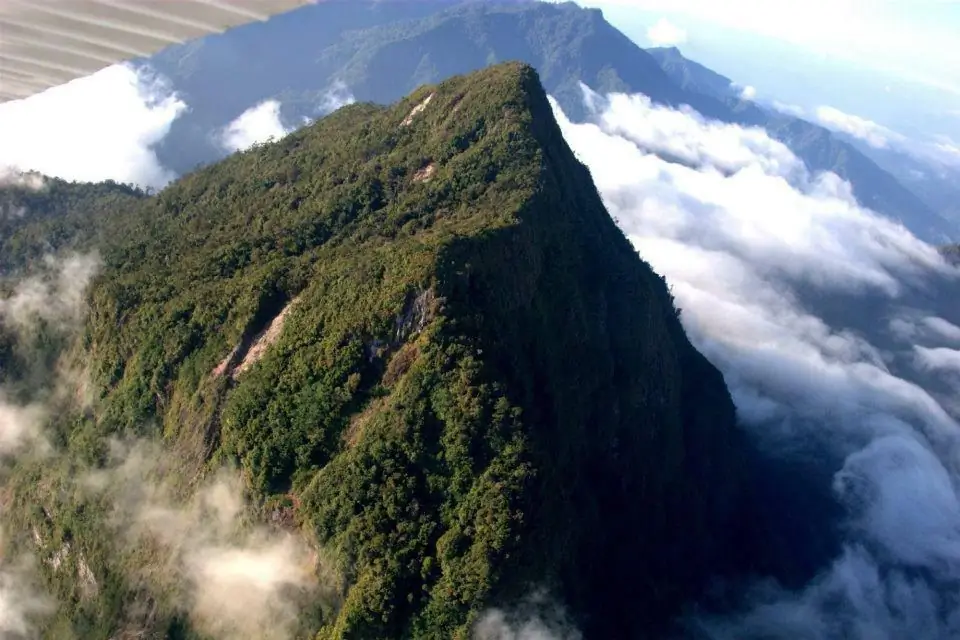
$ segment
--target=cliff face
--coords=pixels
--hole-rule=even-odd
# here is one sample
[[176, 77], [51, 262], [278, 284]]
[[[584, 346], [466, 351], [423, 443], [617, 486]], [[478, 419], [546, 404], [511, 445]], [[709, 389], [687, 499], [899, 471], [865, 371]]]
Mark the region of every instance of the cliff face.
[[[104, 214], [101, 226], [115, 231], [77, 245], [99, 248], [104, 265], [89, 294], [89, 318], [71, 353], [85, 362], [94, 396], [85, 415], [51, 426], [62, 463], [22, 468], [13, 477], [12, 519], [22, 531], [42, 531], [23, 544], [42, 556], [66, 538], [87, 569], [69, 574], [45, 568], [47, 579], [66, 600], [52, 627], [108, 638], [135, 617], [142, 630], [182, 637], [192, 632], [192, 617], [142, 572], [143, 556], [111, 553], [109, 506], [63, 488], [73, 470], [105, 465], [108, 438], [121, 434], [159, 441], [175, 454], [169, 472], [184, 495], [226, 463], [239, 466], [256, 514], [304, 538], [323, 559], [324, 597], [306, 601], [301, 632], [330, 638], [465, 637], [484, 609], [509, 606], [542, 587], [565, 605], [587, 637], [642, 637], [654, 632], [725, 566], [743, 478], [743, 443], [723, 377], [687, 341], [665, 282], [640, 259], [605, 211], [588, 172], [565, 144], [536, 74], [526, 65], [506, 64], [421, 89], [391, 108], [355, 104], [275, 144], [257, 147], [182, 179], [151, 199]], [[130, 614], [132, 602], [153, 602], [150, 616]], [[99, 586], [94, 596], [75, 583], [89, 573]]]

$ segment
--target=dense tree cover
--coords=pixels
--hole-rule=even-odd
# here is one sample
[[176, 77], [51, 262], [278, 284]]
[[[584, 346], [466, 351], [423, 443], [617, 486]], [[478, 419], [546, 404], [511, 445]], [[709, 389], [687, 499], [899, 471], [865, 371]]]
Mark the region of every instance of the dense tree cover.
[[[666, 284], [639, 257], [604, 209], [587, 170], [565, 144], [536, 73], [525, 65], [507, 64], [421, 88], [391, 108], [355, 104], [276, 143], [255, 147], [178, 181], [134, 206], [113, 202], [114, 186], [96, 187], [98, 224], [108, 234], [83, 238], [71, 246], [98, 248], [105, 264], [89, 295], [90, 316], [72, 355], [88, 365], [95, 401], [86, 413], [63, 413], [54, 426], [57, 444], [70, 453], [53, 464], [22, 464], [15, 474], [14, 519], [21, 531], [40, 530], [50, 549], [71, 540], [74, 563], [83, 558], [101, 585], [95, 597], [69, 572], [43, 568], [63, 602], [49, 632], [106, 638], [130, 622], [134, 602], [152, 602], [148, 631], [177, 638], [192, 633], [165, 596], [131, 577], [150, 556], [113, 556], [110, 538], [101, 534], [109, 508], [67, 488], [78, 468], [103, 464], [107, 437], [132, 434], [160, 439], [177, 454], [184, 485], [226, 462], [239, 465], [259, 506], [288, 505], [295, 524], [335, 560], [337, 603], [317, 603], [317, 638], [463, 638], [484, 608], [509, 605], [540, 586], [568, 605], [588, 637], [641, 637], [655, 633], [710, 576], [727, 569], [740, 490], [744, 487], [743, 444], [723, 377], [687, 342]], [[277, 341], [247, 370], [235, 366], [283, 309], [287, 313]]]
[[34, 175], [34, 180], [25, 184], [0, 184], [0, 274], [7, 277], [20, 271], [26, 265], [38, 262], [44, 255], [63, 251], [73, 246], [89, 246], [103, 238], [104, 223], [112, 213], [134, 207], [145, 194], [138, 188], [109, 181], [97, 184], [77, 183]]

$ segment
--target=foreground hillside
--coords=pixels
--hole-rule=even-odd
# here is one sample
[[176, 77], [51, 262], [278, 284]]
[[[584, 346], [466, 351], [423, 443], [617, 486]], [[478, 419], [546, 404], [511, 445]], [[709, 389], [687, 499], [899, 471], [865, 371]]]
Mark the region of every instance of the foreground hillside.
[[[37, 556], [41, 587], [56, 596], [58, 606], [32, 612], [48, 637], [250, 637], [228, 614], [254, 614], [248, 600], [267, 584], [280, 584], [279, 612], [298, 602], [295, 624], [276, 614], [257, 636], [342, 638], [463, 637], [492, 606], [507, 610], [541, 592], [563, 605], [587, 637], [645, 637], [661, 628], [717, 574], [729, 570], [741, 494], [746, 488], [744, 446], [724, 379], [687, 341], [666, 285], [637, 255], [605, 210], [589, 175], [565, 144], [537, 75], [528, 66], [508, 64], [422, 88], [392, 107], [353, 105], [276, 143], [238, 154], [179, 181], [153, 198], [103, 187], [105, 198], [121, 198], [63, 247], [100, 254], [101, 269], [85, 297], [90, 311], [74, 342], [43, 338], [73, 334], [49, 322], [27, 335], [5, 314], [4, 338], [20, 372], [47, 371], [46, 386], [6, 380], [18, 408], [46, 405], [44, 455], [22, 455], [8, 474], [4, 505], [9, 552]], [[267, 527], [245, 549], [309, 547], [308, 558], [277, 579], [282, 554], [270, 556], [247, 586], [237, 565], [225, 574], [211, 568], [257, 522]], [[223, 532], [213, 524], [237, 513], [224, 493], [204, 488], [232, 466], [240, 471], [250, 516]], [[37, 212], [26, 211], [15, 225], [26, 257], [32, 251]], [[212, 579], [229, 601], [218, 609], [203, 588]]]

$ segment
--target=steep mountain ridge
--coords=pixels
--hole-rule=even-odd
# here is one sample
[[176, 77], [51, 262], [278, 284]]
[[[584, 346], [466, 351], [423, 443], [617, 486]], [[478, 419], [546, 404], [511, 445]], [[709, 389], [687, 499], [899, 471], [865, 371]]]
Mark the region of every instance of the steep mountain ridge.
[[[84, 359], [94, 400], [81, 414], [61, 413], [48, 427], [60, 453], [54, 463], [22, 460], [12, 475], [10, 517], [20, 547], [40, 556], [42, 573], [62, 602], [46, 633], [108, 638], [121, 632], [178, 637], [205, 637], [175, 589], [156, 584], [155, 551], [128, 552], [110, 532], [111, 503], [70, 487], [83, 468], [104, 469], [112, 436], [162, 440], [177, 485], [185, 491], [232, 461], [245, 477], [256, 512], [303, 536], [323, 559], [324, 594], [305, 608], [301, 633], [333, 638], [464, 637], [488, 607], [508, 607], [542, 587], [568, 608], [587, 637], [652, 637], [715, 576], [734, 570], [749, 455], [721, 375], [687, 341], [667, 286], [639, 257], [604, 209], [588, 171], [566, 146], [536, 73], [526, 65], [507, 64], [421, 88], [392, 108], [355, 104], [276, 143], [256, 147], [181, 179], [159, 194], [100, 214], [109, 235], [84, 237], [69, 245], [75, 250], [99, 249], [104, 265], [89, 294], [89, 319], [72, 355]], [[68, 546], [72, 575], [51, 559]], [[257, 348], [245, 369], [236, 364]]]
[[685, 58], [676, 46], [650, 48], [646, 50], [658, 63], [668, 76], [681, 88], [686, 91], [711, 97], [724, 102], [731, 99], [739, 98], [732, 80], [692, 60]]

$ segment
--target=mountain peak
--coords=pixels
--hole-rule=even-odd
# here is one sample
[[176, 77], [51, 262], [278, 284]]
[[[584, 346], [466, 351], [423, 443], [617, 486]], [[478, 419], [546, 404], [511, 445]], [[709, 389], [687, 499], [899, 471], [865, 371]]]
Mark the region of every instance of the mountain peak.
[[[667, 286], [641, 259], [605, 210], [588, 171], [567, 147], [536, 72], [528, 64], [506, 63], [420, 88], [391, 107], [355, 103], [275, 143], [255, 147], [180, 179], [159, 194], [89, 220], [112, 234], [99, 243], [104, 264], [89, 296], [93, 306], [78, 350], [86, 352], [97, 416], [71, 422], [70, 453], [88, 461], [99, 439], [122, 433], [153, 433], [176, 451], [176, 479], [201, 478], [223, 460], [239, 466], [257, 506], [288, 524], [324, 558], [325, 599], [305, 619], [321, 637], [466, 637], [480, 615], [541, 585], [567, 606], [579, 627], [592, 638], [643, 634], [664, 624], [714, 575], [728, 567], [743, 482], [742, 438], [723, 378], [687, 341]], [[80, 501], [47, 513], [29, 506], [52, 499], [28, 472], [16, 518], [39, 532], [71, 526], [71, 543], [104, 585], [102, 601], [72, 600], [61, 607], [57, 624], [114, 631], [128, 604], [156, 597], [158, 612], [172, 611], [164, 585], [144, 584], [142, 568], [122, 565], [124, 537], [108, 535], [111, 511], [82, 492], [59, 491], [55, 499]], [[171, 624], [159, 612], [143, 626]]]

